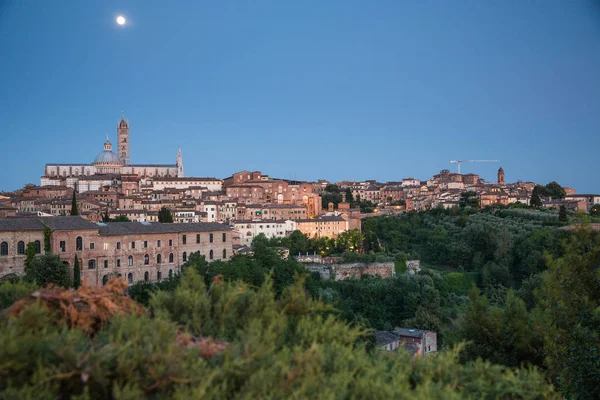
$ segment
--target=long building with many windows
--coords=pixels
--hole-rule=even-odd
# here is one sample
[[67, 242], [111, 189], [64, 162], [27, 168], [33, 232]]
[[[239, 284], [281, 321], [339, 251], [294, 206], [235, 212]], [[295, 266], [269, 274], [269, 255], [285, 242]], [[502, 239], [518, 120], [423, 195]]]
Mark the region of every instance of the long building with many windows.
[[93, 224], [80, 217], [35, 217], [0, 220], [0, 280], [24, 275], [25, 250], [28, 243], [35, 243], [36, 253], [41, 254], [44, 247], [45, 230], [50, 229], [49, 243], [52, 253], [57, 254], [64, 263], [71, 270], [76, 255], [80, 261], [82, 282], [89, 285], [104, 284], [112, 275], [126, 280], [130, 284], [141, 281], [152, 282], [158, 281], [179, 272], [181, 267], [194, 252], [205, 256], [207, 260], [228, 260], [232, 255], [232, 230], [229, 226], [218, 223], [201, 223], [173, 224], [126, 222], [101, 223]]

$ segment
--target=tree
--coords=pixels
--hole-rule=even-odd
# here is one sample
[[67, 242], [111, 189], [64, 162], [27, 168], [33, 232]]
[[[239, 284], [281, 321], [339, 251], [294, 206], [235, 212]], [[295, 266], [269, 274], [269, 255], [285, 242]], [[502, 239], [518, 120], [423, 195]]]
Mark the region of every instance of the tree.
[[588, 229], [581, 228], [577, 230], [566, 244], [564, 256], [557, 258], [550, 257], [547, 261], [548, 269], [543, 275], [543, 283], [538, 293], [536, 310], [538, 329], [542, 334], [544, 339], [545, 365], [550, 376], [567, 398], [596, 398], [600, 376], [600, 277], [599, 269], [600, 261], [600, 235], [594, 234]]
[[543, 192], [543, 187], [539, 186], [535, 186], [532, 192], [530, 203], [531, 206], [537, 209], [541, 207], [542, 205], [541, 195], [540, 192]]
[[348, 187], [345, 192], [346, 194], [346, 202], [349, 203], [353, 203], [354, 201], [353, 195], [351, 189]]
[[35, 258], [25, 270], [25, 280], [29, 282], [35, 282], [41, 286], [45, 286], [49, 284], [54, 284], [66, 288], [70, 287], [70, 274], [65, 265], [60, 259], [58, 255], [46, 254]]
[[564, 205], [560, 205], [559, 210], [559, 221], [564, 222], [568, 222], [568, 219], [566, 207]]
[[554, 181], [552, 181], [545, 186], [544, 194], [543, 195], [547, 197], [550, 197], [554, 199], [563, 199], [566, 195], [566, 193], [564, 189], [561, 185]]
[[158, 215], [158, 219], [160, 223], [173, 223], [173, 217], [171, 211], [166, 207], [162, 207], [159, 212]]
[[0, 316], [0, 339], [7, 344], [0, 352], [3, 379], [0, 383], [0, 398], [173, 398], [178, 399], [301, 398], [375, 398], [448, 399], [469, 398], [494, 399], [531, 398], [556, 399], [556, 394], [538, 371], [522, 368], [512, 370], [480, 360], [462, 364], [458, 362], [459, 349], [451, 349], [430, 357], [414, 358], [402, 349], [395, 352], [369, 352], [366, 345], [371, 335], [359, 326], [353, 326], [339, 319], [329, 306], [306, 295], [303, 282], [298, 280], [277, 297], [270, 280], [255, 288], [241, 281], [228, 282], [218, 277], [208, 284], [191, 268], [187, 268], [176, 289], [151, 294], [149, 312], [121, 294], [126, 284], [122, 281], [112, 281], [110, 288], [99, 288], [90, 295], [89, 291], [43, 291], [48, 297], [22, 299]]
[[25, 265], [25, 269], [26, 269], [30, 266], [34, 259], [36, 255], [36, 252], [35, 243], [31, 242], [27, 244], [26, 253], [25, 251], [26, 256]]
[[76, 195], [76, 190], [73, 190], [72, 202], [71, 209], [71, 216], [77, 216], [79, 215], [77, 202]]
[[48, 226], [44, 226], [44, 250], [46, 254], [51, 253], [51, 239], [52, 231]]
[[468, 191], [461, 193], [461, 194], [459, 202], [459, 206], [462, 208], [467, 207], [478, 208], [480, 204], [478, 199], [477, 197], [477, 193], [473, 191]]
[[73, 286], [76, 290], [80, 287], [81, 283], [81, 272], [79, 263], [77, 255], [76, 255], [74, 260], [73, 273]]

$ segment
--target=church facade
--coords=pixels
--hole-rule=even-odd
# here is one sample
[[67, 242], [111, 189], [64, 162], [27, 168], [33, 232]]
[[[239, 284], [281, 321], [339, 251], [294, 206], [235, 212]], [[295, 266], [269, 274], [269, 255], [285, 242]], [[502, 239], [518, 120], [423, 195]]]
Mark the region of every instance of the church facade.
[[130, 164], [130, 125], [123, 115], [117, 126], [117, 143], [115, 151], [107, 135], [103, 151], [99, 153], [91, 164], [45, 164], [44, 174], [41, 178], [41, 186], [62, 185], [73, 187], [80, 181], [111, 181], [123, 175], [135, 176], [139, 178], [165, 177], [170, 178], [183, 177], [184, 173], [181, 152], [179, 148], [175, 164]]

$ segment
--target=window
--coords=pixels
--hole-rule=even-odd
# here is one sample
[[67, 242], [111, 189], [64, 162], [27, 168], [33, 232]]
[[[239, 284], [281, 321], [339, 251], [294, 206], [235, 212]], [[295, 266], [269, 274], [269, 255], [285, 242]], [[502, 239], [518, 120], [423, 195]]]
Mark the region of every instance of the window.
[[108, 275], [104, 275], [102, 280], [102, 284], [105, 285], [106, 285], [106, 284], [108, 281], [109, 277]]
[[23, 241], [19, 241], [17, 247], [17, 254], [21, 254], [19, 255], [25, 254], [25, 243]]
[[130, 256], [128, 258], [128, 266], [133, 266], [133, 258], [134, 257]]
[[122, 243], [118, 242], [116, 244], [116, 249], [119, 250], [121, 249], [121, 244]]
[[4, 241], [0, 245], [0, 256], [8, 256], [8, 243]]
[[108, 268], [109, 261], [108, 260], [104, 260], [104, 268]]
[[149, 242], [145, 241], [143, 243], [143, 248], [148, 248], [148, 243]]
[[107, 243], [103, 243], [103, 248], [106, 252], [109, 248], [109, 244]]
[[199, 244], [200, 242], [200, 234], [197, 234], [196, 237], [196, 243]]
[[212, 243], [213, 243], [213, 233], [210, 233], [209, 236], [209, 242]]
[[182, 258], [184, 263], [185, 262], [187, 261], [187, 253], [185, 252], [183, 252]]
[[128, 283], [131, 284], [133, 283], [133, 277], [132, 273], [129, 273], [127, 277]]
[[157, 271], [157, 281], [160, 281], [162, 277], [161, 275], [161, 271]]
[[76, 251], [82, 251], [83, 249], [83, 240], [81, 236], [78, 236], [76, 239]]
[[161, 245], [161, 240], [158, 240], [157, 243], [157, 247], [159, 247], [160, 249]]
[[36, 254], [40, 254], [41, 252], [41, 242], [38, 240], [37, 240], [33, 243], [35, 243], [35, 250]]
[[214, 254], [213, 250], [210, 250], [209, 255], [209, 259], [212, 260], [213, 260], [214, 256]]
[[226, 232], [222, 233], [222, 242], [226, 242], [227, 238], [227, 234], [225, 233]]
[[147, 270], [144, 275], [144, 281], [147, 282], [149, 281], [149, 273]]
[[157, 257], [156, 261], [158, 265], [159, 264], [160, 264], [162, 260], [162, 258], [161, 254], [158, 254]]
[[173, 263], [173, 253], [170, 253], [169, 256], [169, 263]]
[[148, 265], [149, 263], [149, 256], [147, 253], [144, 257], [144, 265]]
[[131, 244], [131, 249], [135, 249], [135, 241], [132, 241]]
[[92, 259], [88, 261], [88, 269], [94, 269], [96, 268], [96, 264], [94, 259]]
[[120, 267], [121, 265], [121, 261], [122, 260], [118, 259], [116, 261], [116, 267]]
[[184, 245], [187, 244], [187, 237], [188, 236], [184, 235], [182, 237], [182, 242]]
[[225, 249], [223, 249], [223, 259], [226, 259], [227, 257], [227, 250]]
[[59, 244], [59, 251], [62, 252], [66, 252], [66, 242], [64, 241], [60, 241]]
[[94, 243], [90, 243], [90, 248], [92, 251], [95, 247], [95, 244]]
[[169, 242], [169, 247], [172, 247], [173, 243], [172, 239], [170, 239]]

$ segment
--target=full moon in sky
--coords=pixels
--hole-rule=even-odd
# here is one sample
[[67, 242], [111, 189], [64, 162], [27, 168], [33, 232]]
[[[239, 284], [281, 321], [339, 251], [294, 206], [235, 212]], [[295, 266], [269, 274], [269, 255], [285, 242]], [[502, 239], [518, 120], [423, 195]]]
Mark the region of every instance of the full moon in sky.
[[117, 24], [123, 26], [121, 25], [125, 25], [126, 21], [125, 17], [120, 15], [116, 19]]

